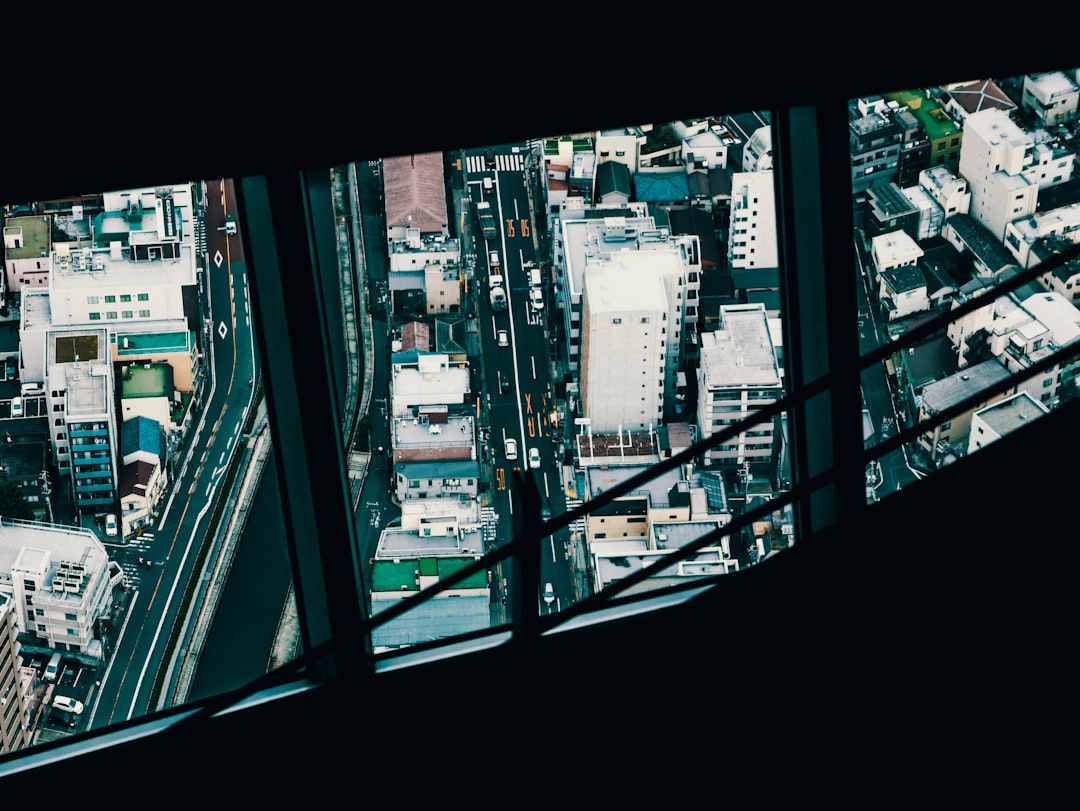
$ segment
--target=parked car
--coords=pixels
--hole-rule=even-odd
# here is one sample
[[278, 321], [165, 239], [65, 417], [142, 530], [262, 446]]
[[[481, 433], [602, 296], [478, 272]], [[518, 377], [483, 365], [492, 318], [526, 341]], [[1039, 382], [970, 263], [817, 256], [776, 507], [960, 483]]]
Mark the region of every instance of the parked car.
[[533, 287], [529, 292], [529, 299], [530, 303], [535, 310], [541, 310], [544, 306], [542, 289]]
[[61, 709], [53, 708], [50, 712], [50, 720], [59, 726], [72, 727], [76, 726], [78, 719], [77, 715], [70, 711]]
[[53, 701], [52, 707], [56, 710], [60, 710], [70, 712], [77, 716], [83, 712], [84, 706], [82, 702], [70, 697], [64, 696], [56, 696]]
[[118, 527], [117, 518], [115, 514], [106, 515], [104, 524], [105, 528], [105, 532], [107, 536], [114, 537], [118, 534]]

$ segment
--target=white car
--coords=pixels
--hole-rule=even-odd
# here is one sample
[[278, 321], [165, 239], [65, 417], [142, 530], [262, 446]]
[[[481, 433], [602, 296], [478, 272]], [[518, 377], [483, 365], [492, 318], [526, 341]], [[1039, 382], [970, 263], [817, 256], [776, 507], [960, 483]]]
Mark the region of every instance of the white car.
[[507, 330], [498, 330], [497, 335], [497, 342], [499, 347], [505, 347], [509, 346], [509, 339]]
[[543, 594], [544, 602], [549, 605], [553, 604], [555, 597], [553, 587], [551, 582], [546, 582]]
[[541, 460], [539, 450], [534, 447], [530, 448], [528, 453], [529, 467], [535, 469], [540, 468], [541, 464]]
[[516, 440], [510, 438], [506, 438], [504, 446], [504, 454], [507, 460], [516, 460], [518, 457]]
[[543, 298], [543, 294], [541, 289], [534, 287], [529, 290], [529, 299], [530, 303], [534, 309], [539, 310], [543, 309], [544, 305]]
[[70, 697], [62, 696], [57, 696], [54, 700], [52, 705], [53, 709], [69, 712], [78, 715], [82, 713], [84, 709], [83, 703]]
[[118, 535], [118, 528], [117, 519], [115, 514], [108, 514], [105, 518], [104, 526], [106, 535], [112, 537]]

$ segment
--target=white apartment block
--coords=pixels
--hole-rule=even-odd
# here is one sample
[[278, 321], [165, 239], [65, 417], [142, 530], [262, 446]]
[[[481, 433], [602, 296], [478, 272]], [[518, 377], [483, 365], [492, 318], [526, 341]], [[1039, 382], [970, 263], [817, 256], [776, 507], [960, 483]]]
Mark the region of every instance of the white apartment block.
[[30, 635], [38, 645], [58, 651], [82, 653], [99, 660], [103, 655], [102, 641], [94, 635], [98, 620], [110, 615], [112, 589], [109, 576], [107, 551], [91, 530], [6, 519], [0, 524], [0, 592], [13, 597], [20, 632]]
[[697, 303], [701, 273], [700, 242], [695, 235], [672, 236], [666, 227], [658, 227], [644, 203], [633, 203], [623, 209], [626, 214], [604, 217], [585, 217], [589, 211], [607, 211], [607, 207], [577, 206], [562, 210], [555, 229], [554, 263], [557, 276], [557, 307], [567, 342], [570, 370], [579, 371], [582, 336], [581, 330], [582, 294], [587, 267], [612, 261], [612, 256], [640, 251], [650, 253], [650, 261], [664, 277], [669, 296], [674, 321], [668, 324], [667, 346], [670, 351], [666, 362], [669, 374], [665, 392], [665, 409], [674, 402], [681, 372], [685, 367], [685, 354], [696, 338], [698, 315]]
[[[698, 372], [698, 429], [701, 440], [750, 417], [756, 411], [783, 397], [783, 382], [776, 352], [771, 337], [764, 304], [720, 306], [718, 330], [702, 334], [701, 360]], [[731, 465], [770, 462], [780, 438], [776, 434], [776, 420], [769, 418], [710, 450], [707, 462]]]
[[907, 266], [916, 266], [924, 255], [924, 251], [912, 237], [903, 230], [899, 230], [876, 236], [871, 239], [871, 248], [870, 253], [875, 274], [873, 281], [877, 282], [884, 272]]
[[743, 172], [750, 173], [769, 171], [773, 169], [771, 134], [771, 126], [761, 126], [754, 131], [744, 146], [742, 168]]
[[683, 161], [689, 172], [695, 169], [706, 171], [713, 168], [726, 168], [728, 160], [728, 141], [712, 130], [706, 130], [684, 138], [682, 153]]
[[1077, 119], [1080, 90], [1075, 82], [1063, 71], [1052, 71], [1047, 73], [1026, 75], [1023, 82], [1021, 106], [1047, 127], [1068, 123]]
[[1053, 235], [1060, 235], [1073, 242], [1080, 241], [1080, 204], [1075, 203], [1050, 210], [1044, 210], [1032, 215], [1007, 223], [1004, 241], [1006, 246], [1023, 268], [1029, 268], [1043, 260], [1032, 250], [1038, 241]]
[[1026, 391], [1020, 391], [1014, 395], [977, 411], [972, 415], [967, 450], [969, 454], [1026, 425], [1041, 416], [1050, 413], [1048, 409]]
[[677, 318], [669, 318], [672, 308], [651, 254], [628, 252], [613, 256], [609, 261], [592, 263], [585, 274], [582, 307], [582, 345], [579, 381], [582, 407], [593, 431], [643, 430], [661, 424], [664, 414], [665, 370], [668, 346], [679, 338], [668, 327], [677, 327]]
[[[1080, 310], [1058, 292], [1047, 292], [1030, 296], [1006, 316], [995, 320], [989, 329], [989, 349], [1009, 372], [1021, 372], [1065, 346], [1069, 346], [1080, 340]], [[1016, 391], [1026, 391], [1035, 399], [1049, 407], [1054, 406], [1062, 383], [1061, 364], [1056, 364], [1034, 376], [1017, 381]]]
[[775, 196], [772, 171], [740, 172], [732, 174], [730, 232], [728, 248], [729, 265], [734, 269], [778, 268]]
[[391, 384], [391, 413], [393, 417], [413, 416], [415, 407], [431, 405], [456, 405], [468, 402], [471, 397], [468, 363], [452, 363], [448, 354], [414, 351], [392, 355]]
[[1036, 159], [1034, 138], [1013, 121], [1004, 110], [989, 108], [969, 115], [965, 121], [958, 173], [969, 183], [972, 195], [970, 214], [998, 239], [1004, 239], [1006, 225], [1013, 220], [1034, 214], [1037, 204], [1038, 182], [1028, 174]]
[[637, 165], [639, 139], [637, 135], [623, 128], [623, 129], [600, 131], [595, 135], [595, 152], [599, 162], [614, 161], [624, 164], [632, 173]]
[[927, 192], [941, 207], [946, 220], [955, 214], [968, 214], [970, 209], [971, 197], [967, 181], [962, 177], [957, 176], [948, 166], [940, 165], [922, 170], [919, 175], [919, 186]]

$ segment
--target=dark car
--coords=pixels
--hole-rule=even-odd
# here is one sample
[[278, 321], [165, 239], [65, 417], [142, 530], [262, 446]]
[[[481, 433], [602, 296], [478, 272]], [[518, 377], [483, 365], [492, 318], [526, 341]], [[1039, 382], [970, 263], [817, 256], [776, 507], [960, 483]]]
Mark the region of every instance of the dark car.
[[52, 723], [69, 728], [76, 726], [78, 718], [76, 714], [70, 711], [57, 708], [53, 708], [50, 713], [50, 719]]
[[494, 168], [496, 164], [495, 154], [493, 149], [487, 149], [484, 154], [485, 164], [486, 168]]

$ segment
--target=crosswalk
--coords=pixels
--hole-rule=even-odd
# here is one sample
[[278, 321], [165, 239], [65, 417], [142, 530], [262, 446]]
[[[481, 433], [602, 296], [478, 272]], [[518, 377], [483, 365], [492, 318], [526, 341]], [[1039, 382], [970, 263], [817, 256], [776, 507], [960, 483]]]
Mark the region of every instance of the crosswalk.
[[[585, 517], [579, 517], [570, 523], [568, 527], [571, 532], [584, 533], [586, 526]], [[568, 512], [572, 511], [578, 507], [583, 503], [581, 499], [573, 498], [566, 498], [566, 508]]]
[[494, 544], [497, 539], [496, 535], [497, 531], [498, 518], [498, 514], [491, 506], [481, 506], [481, 518], [482, 534], [486, 543]]
[[[521, 172], [525, 170], [526, 153], [495, 154], [496, 166], [494, 171], [512, 171]], [[483, 155], [467, 155], [465, 159], [465, 169], [467, 174], [477, 174], [490, 171], [485, 165]]]

